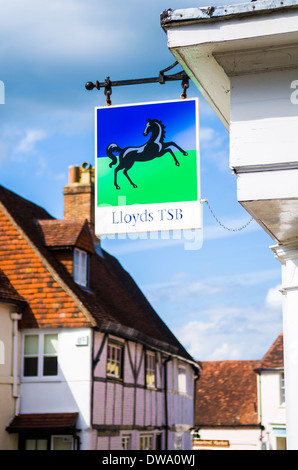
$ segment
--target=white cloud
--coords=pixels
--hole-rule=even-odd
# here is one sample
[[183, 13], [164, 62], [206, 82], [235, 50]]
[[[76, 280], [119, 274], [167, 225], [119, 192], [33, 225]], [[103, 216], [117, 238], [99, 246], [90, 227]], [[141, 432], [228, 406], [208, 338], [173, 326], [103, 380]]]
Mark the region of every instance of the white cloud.
[[214, 138], [215, 134], [215, 130], [213, 128], [209, 128], [204, 127], [200, 128], [200, 141], [203, 143], [210, 143]]
[[208, 296], [213, 295], [217, 293], [221, 290], [221, 286], [217, 286], [211, 283], [208, 284], [203, 282], [197, 281], [188, 282], [187, 278], [184, 282], [178, 280], [172, 279], [169, 281], [157, 284], [149, 285], [142, 287], [146, 290], [146, 294], [151, 302], [163, 301], [167, 300], [173, 303], [188, 301], [191, 299], [196, 299], [199, 294]]
[[242, 307], [230, 307], [223, 305], [222, 308], [219, 306], [202, 311], [198, 311], [196, 315], [197, 320], [186, 322], [183, 326], [172, 328], [173, 332], [179, 340], [189, 352], [195, 360], [254, 360], [261, 359], [265, 353], [267, 348], [276, 338], [282, 330], [282, 324], [281, 315], [273, 311], [266, 310], [262, 311], [262, 305], [260, 308]]
[[282, 295], [280, 291], [281, 287], [281, 285], [280, 284], [275, 287], [269, 289], [266, 298], [266, 307], [270, 309], [279, 310], [283, 309], [282, 308]]
[[[220, 301], [215, 305], [210, 304], [204, 308], [184, 313], [184, 324], [173, 329], [174, 333], [181, 342], [196, 360], [239, 360], [243, 359], [250, 360], [261, 359], [268, 348], [282, 330], [282, 316], [280, 286], [269, 289], [263, 301], [250, 305], [248, 300], [246, 305], [229, 305]], [[267, 282], [277, 271], [269, 271], [261, 273], [249, 273], [243, 285], [260, 285], [260, 281]], [[224, 277], [219, 283], [221, 278], [213, 278], [214, 286], [220, 286], [224, 290]], [[236, 281], [236, 277], [231, 279], [228, 275], [227, 283]], [[239, 285], [243, 281], [242, 276], [238, 274]]]
[[36, 143], [40, 141], [45, 139], [47, 137], [47, 133], [45, 131], [38, 129], [27, 129], [25, 135], [21, 140], [17, 146], [15, 150], [18, 153], [24, 153], [33, 152], [35, 148]]
[[[10, 161], [13, 162], [22, 162], [27, 161], [28, 157], [33, 154], [35, 155], [37, 151], [37, 145], [44, 140], [48, 138], [48, 133], [42, 129], [36, 129], [32, 128], [24, 130], [22, 128], [5, 125], [0, 128], [0, 164], [5, 164]], [[40, 155], [36, 160], [35, 164], [37, 170], [44, 168], [45, 164], [44, 160]]]
[[212, 282], [215, 284], [219, 284], [223, 286], [232, 285], [236, 284], [240, 286], [254, 286], [259, 285], [263, 283], [276, 280], [280, 275], [280, 271], [277, 267], [277, 269], [271, 269], [255, 271], [246, 272], [239, 272], [234, 274], [230, 274], [225, 276], [215, 276], [209, 279], [208, 282]]
[[215, 321], [210, 320], [209, 322], [192, 321], [186, 324], [181, 328], [174, 328], [173, 332], [195, 360], [225, 360], [238, 359], [243, 356], [245, 349], [245, 343], [243, 335], [228, 334], [223, 332], [218, 331], [218, 327]]
[[233, 360], [237, 360], [239, 356], [239, 352], [237, 348], [233, 348], [232, 346], [227, 343], [222, 343], [219, 347], [214, 350], [210, 357], [210, 360], [221, 360], [222, 357], [229, 357], [230, 360], [235, 359]]
[[219, 170], [223, 171], [227, 171], [229, 168], [229, 135], [225, 129], [219, 131], [212, 127], [200, 127], [200, 147], [202, 158], [208, 160], [208, 162], [212, 162]]

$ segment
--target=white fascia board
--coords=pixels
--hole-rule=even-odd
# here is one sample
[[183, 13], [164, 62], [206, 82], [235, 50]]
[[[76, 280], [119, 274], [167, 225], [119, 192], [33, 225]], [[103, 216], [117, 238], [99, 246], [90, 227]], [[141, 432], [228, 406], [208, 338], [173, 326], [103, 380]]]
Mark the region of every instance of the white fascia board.
[[[275, 13], [281, 11], [287, 11], [296, 9], [298, 6], [298, 0], [264, 0], [266, 1], [249, 2], [230, 5], [198, 7], [192, 8], [169, 10], [162, 13], [161, 18], [161, 22], [165, 24], [167, 23], [191, 21], [199, 21], [204, 22], [214, 20], [212, 21], [226, 20], [230, 18], [241, 18]], [[165, 15], [167, 12], [167, 18]]]
[[[206, 100], [227, 129], [229, 130], [230, 118], [230, 79], [212, 55], [196, 55], [194, 50], [194, 54], [193, 61], [190, 57], [192, 51], [181, 48], [171, 50], [171, 51], [176, 59], [177, 60]], [[189, 68], [189, 63], [193, 63], [193, 67]]]
[[[224, 50], [233, 50], [235, 46], [229, 43], [229, 41], [248, 40], [258, 39], [258, 44], [262, 37], [266, 37], [271, 35], [288, 34], [298, 31], [297, 16], [298, 18], [298, 8], [287, 9], [280, 14], [280, 10], [266, 14], [256, 15], [251, 13], [245, 16], [235, 14], [215, 19], [214, 14], [203, 21], [199, 19], [188, 20], [188, 9], [184, 10], [176, 10], [172, 12], [170, 22], [163, 24], [168, 36], [168, 44], [169, 48], [195, 45], [206, 46], [210, 49], [218, 48]], [[264, 4], [269, 2], [253, 2], [248, 5], [260, 4]]]

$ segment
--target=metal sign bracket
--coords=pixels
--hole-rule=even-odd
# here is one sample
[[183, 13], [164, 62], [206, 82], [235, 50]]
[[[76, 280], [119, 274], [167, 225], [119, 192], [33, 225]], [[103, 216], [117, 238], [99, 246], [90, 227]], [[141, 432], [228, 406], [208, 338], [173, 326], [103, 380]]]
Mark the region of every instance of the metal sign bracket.
[[119, 86], [135, 85], [142, 84], [157, 83], [164, 84], [168, 81], [174, 81], [181, 80], [181, 84], [183, 89], [181, 96], [182, 100], [187, 98], [186, 90], [189, 86], [189, 78], [187, 74], [183, 71], [179, 72], [175, 74], [167, 75], [164, 73], [175, 67], [178, 63], [177, 61], [165, 69], [161, 70], [158, 77], [145, 78], [139, 79], [122, 80], [118, 81], [111, 81], [109, 76], [102, 82], [96, 81], [95, 83], [91, 82], [87, 82], [84, 87], [88, 90], [92, 90], [97, 87], [97, 91], [104, 87], [104, 93], [106, 96], [106, 102], [108, 106], [112, 104], [110, 97], [112, 93], [112, 87]]

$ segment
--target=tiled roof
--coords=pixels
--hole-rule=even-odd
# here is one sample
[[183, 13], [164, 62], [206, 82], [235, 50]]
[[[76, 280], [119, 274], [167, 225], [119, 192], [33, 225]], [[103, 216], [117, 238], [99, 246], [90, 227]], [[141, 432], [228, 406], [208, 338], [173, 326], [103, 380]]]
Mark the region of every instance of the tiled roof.
[[283, 334], [281, 333], [275, 341], [261, 360], [257, 363], [256, 368], [257, 370], [270, 369], [284, 369], [283, 350]]
[[10, 282], [1, 269], [0, 270], [0, 302], [3, 301], [5, 302], [18, 304], [24, 306], [25, 306], [27, 302], [25, 300], [14, 288]]
[[201, 362], [201, 376], [196, 385], [195, 410], [195, 418], [194, 422], [195, 426], [204, 427], [212, 427], [219, 426], [223, 427], [258, 426], [257, 399], [257, 375], [254, 370], [257, 361], [232, 361], [219, 361]]
[[[90, 284], [87, 290], [75, 283], [72, 276], [57, 258], [51, 247], [46, 245], [44, 234], [46, 233], [47, 244], [51, 240], [59, 240], [60, 234], [53, 235], [54, 227], [58, 230], [61, 222], [57, 221], [42, 208], [28, 201], [0, 185], [0, 223], [7, 223], [7, 231], [3, 237], [3, 248], [0, 247], [0, 266], [18, 291], [30, 302], [30, 309], [21, 322], [20, 328], [41, 327], [39, 328], [65, 326], [69, 327], [96, 326], [103, 331], [115, 332], [132, 339], [136, 337], [141, 341], [179, 355], [188, 359], [193, 360], [148, 302], [134, 281], [115, 258], [102, 250], [102, 257], [95, 253], [90, 256]], [[6, 250], [5, 236], [14, 249]], [[1, 202], [4, 208], [1, 221]], [[13, 225], [7, 221], [13, 219]], [[25, 238], [30, 241], [30, 248]], [[85, 224], [84, 230], [88, 230]], [[76, 235], [72, 235], [73, 241]], [[74, 232], [78, 233], [77, 227]]]
[[[94, 252], [93, 241], [89, 230], [88, 229], [88, 224], [87, 220], [55, 220], [42, 220], [38, 221], [44, 238], [44, 242], [47, 247], [57, 248], [60, 247], [71, 247], [75, 246], [83, 248], [90, 252]], [[85, 234], [85, 242], [84, 245], [80, 239]]]
[[7, 429], [8, 432], [13, 433], [19, 433], [29, 431], [36, 431], [40, 430], [47, 431], [68, 432], [75, 430], [78, 413], [39, 413], [37, 414], [22, 414], [15, 416], [10, 424]]

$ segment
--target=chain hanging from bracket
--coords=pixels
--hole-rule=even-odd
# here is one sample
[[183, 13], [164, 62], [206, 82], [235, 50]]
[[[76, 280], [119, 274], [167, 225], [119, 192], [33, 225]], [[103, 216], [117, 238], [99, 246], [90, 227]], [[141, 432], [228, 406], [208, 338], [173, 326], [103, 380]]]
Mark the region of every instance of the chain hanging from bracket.
[[105, 81], [105, 88], [104, 93], [106, 97], [106, 104], [107, 106], [111, 106], [112, 105], [112, 101], [111, 101], [110, 97], [112, 93], [112, 89], [111, 84], [113, 82], [111, 82], [109, 77], [107, 77], [107, 79]]
[[182, 78], [182, 83], [181, 85], [183, 89], [183, 91], [181, 95], [180, 94], [181, 99], [185, 99], [187, 98], [187, 94], [186, 91], [189, 86], [189, 81], [187, 76], [187, 80], [183, 79]]
[[206, 202], [207, 205], [213, 217], [216, 221], [223, 229], [233, 232], [237, 232], [241, 231], [247, 227], [254, 219], [252, 216], [244, 225], [243, 225], [237, 228], [232, 228], [228, 227], [221, 222], [216, 216], [213, 211], [207, 199], [204, 199], [200, 201], [202, 202]]
[[182, 100], [187, 98], [186, 90], [189, 86], [189, 78], [187, 74], [183, 71], [182, 71], [175, 74], [167, 75], [164, 73], [170, 70], [178, 64], [177, 60], [176, 62], [171, 65], [165, 69], [160, 71], [158, 77], [154, 77], [148, 78], [127, 80], [115, 81], [111, 81], [109, 76], [104, 82], [95, 81], [95, 83], [91, 82], [87, 82], [85, 85], [86, 90], [90, 90], [104, 88], [104, 93], [106, 97], [106, 102], [107, 106], [113, 105], [110, 97], [112, 93], [112, 86], [121, 86], [141, 84], [156, 83], [164, 84], [169, 81], [174, 81], [181, 80], [182, 84], [183, 91], [180, 96]]

